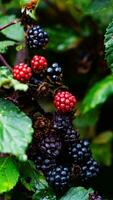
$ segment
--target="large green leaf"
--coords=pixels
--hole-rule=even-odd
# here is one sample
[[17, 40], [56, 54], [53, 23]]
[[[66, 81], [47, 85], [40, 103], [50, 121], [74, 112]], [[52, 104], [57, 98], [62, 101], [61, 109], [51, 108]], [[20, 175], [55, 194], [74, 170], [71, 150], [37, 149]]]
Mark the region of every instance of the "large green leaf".
[[11, 71], [5, 66], [1, 66], [3, 67], [0, 67], [0, 87], [2, 87], [8, 89], [12, 87], [13, 87], [16, 92], [16, 90], [27, 91], [28, 87], [28, 85], [26, 84], [24, 84], [14, 79], [13, 78]]
[[105, 43], [105, 55], [107, 62], [108, 66], [111, 70], [113, 73], [113, 21], [112, 21], [107, 28], [105, 36], [104, 45]]
[[99, 82], [94, 85], [89, 91], [86, 95], [83, 101], [81, 108], [81, 112], [84, 113], [85, 113], [95, 108], [99, 105], [105, 102], [108, 97], [113, 94], [113, 75], [110, 75], [108, 76]]
[[66, 195], [65, 195], [59, 200], [89, 200], [89, 194], [93, 192], [93, 189], [89, 188], [91, 189], [88, 189], [88, 190], [82, 187], [74, 187], [72, 188], [68, 191]]
[[16, 156], [20, 159], [22, 160], [26, 160], [27, 158], [25, 152], [28, 145], [31, 142], [32, 138], [32, 134], [33, 132], [31, 119], [24, 114], [26, 113], [21, 112], [14, 104], [9, 101], [2, 99], [0, 99], [0, 152], [3, 153], [8, 153], [12, 154]]
[[0, 193], [6, 192], [12, 189], [16, 184], [18, 182], [19, 174], [18, 170], [12, 158], [8, 157], [6, 158], [0, 158]]
[[[24, 38], [24, 34], [23, 27], [19, 24], [21, 23], [18, 23], [13, 25], [9, 27], [8, 27], [5, 29], [1, 31], [6, 37], [17, 41], [22, 41]], [[6, 15], [2, 17], [0, 17], [0, 25], [2, 26], [7, 24], [11, 22], [16, 19], [15, 15], [11, 15], [7, 16]]]
[[94, 158], [103, 164], [107, 166], [110, 166], [112, 163], [112, 145], [113, 137], [113, 133], [108, 131], [109, 132], [106, 132], [102, 133], [93, 140], [92, 145], [91, 145]]
[[4, 41], [0, 41], [0, 53], [6, 53], [6, 52], [8, 49], [8, 47], [16, 45], [15, 44], [15, 42], [14, 41], [6, 40]]

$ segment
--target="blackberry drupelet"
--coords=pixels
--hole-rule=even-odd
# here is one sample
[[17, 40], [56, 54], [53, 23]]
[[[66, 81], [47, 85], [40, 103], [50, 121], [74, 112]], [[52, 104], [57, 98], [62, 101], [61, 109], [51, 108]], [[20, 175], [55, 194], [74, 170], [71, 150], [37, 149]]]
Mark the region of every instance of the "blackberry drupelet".
[[37, 154], [30, 157], [30, 158], [34, 163], [36, 167], [36, 169], [40, 170], [44, 173], [46, 173], [51, 169], [54, 167], [55, 167], [56, 163], [54, 159], [47, 158], [45, 157], [40, 153], [39, 155], [39, 153]]
[[56, 158], [59, 154], [62, 146], [60, 137], [56, 134], [54, 133], [56, 132], [51, 132], [51, 133], [46, 136], [45, 136], [41, 139], [39, 143], [39, 147], [41, 151], [42, 152], [48, 157], [52, 158]]
[[104, 200], [101, 196], [96, 193], [91, 193], [93, 194], [89, 194], [89, 200]]
[[54, 82], [60, 82], [62, 79], [62, 70], [61, 66], [57, 63], [53, 63], [52, 66], [48, 67], [47, 72], [47, 77], [51, 83], [51, 81]]
[[90, 158], [81, 168], [80, 176], [83, 182], [86, 181], [86, 182], [95, 177], [96, 177], [99, 172], [99, 167], [96, 161], [91, 157]]
[[63, 134], [64, 138], [64, 141], [68, 143], [77, 141], [78, 139], [79, 141], [79, 136], [80, 136], [78, 132], [71, 127], [68, 127]]
[[61, 166], [58, 166], [54, 168], [47, 173], [47, 177], [46, 178], [49, 184], [57, 191], [62, 191], [68, 188], [70, 180], [70, 172], [68, 167], [66, 167], [59, 165]]
[[70, 146], [69, 144], [68, 151], [70, 156], [71, 156], [74, 163], [81, 163], [83, 160], [88, 158], [89, 156], [90, 158], [91, 152], [89, 147], [89, 143], [88, 140], [87, 140], [83, 139], [85, 140], [80, 140], [76, 142], [71, 144]]
[[59, 130], [63, 130], [67, 128], [72, 125], [72, 116], [70, 115], [63, 114], [59, 113], [55, 112], [57, 113], [54, 113], [53, 118], [53, 126], [54, 128]]
[[36, 25], [33, 26], [32, 25], [30, 29], [28, 29], [27, 34], [27, 43], [30, 48], [35, 48], [33, 49], [38, 48], [43, 48], [47, 45], [48, 41], [48, 36], [47, 32], [44, 31], [40, 26]]

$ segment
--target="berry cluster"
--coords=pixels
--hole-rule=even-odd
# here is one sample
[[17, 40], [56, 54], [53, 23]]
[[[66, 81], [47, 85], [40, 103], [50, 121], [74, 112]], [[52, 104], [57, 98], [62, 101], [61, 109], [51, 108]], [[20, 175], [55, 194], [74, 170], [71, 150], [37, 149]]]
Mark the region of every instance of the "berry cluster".
[[[36, 123], [40, 118], [44, 123], [47, 116], [41, 116], [43, 117], [38, 116], [35, 123], [36, 137], [34, 134], [34, 138], [38, 137], [32, 144], [36, 152], [29, 150], [29, 158], [36, 164], [36, 168], [43, 171], [49, 184], [53, 187], [56, 192], [62, 192], [69, 188], [75, 179], [81, 181], [81, 184], [89, 181], [97, 175], [99, 171], [98, 163], [92, 158], [92, 154], [90, 149], [88, 140], [84, 139], [80, 139], [80, 136], [77, 130], [74, 129], [72, 124], [73, 114], [73, 110], [76, 104], [76, 98], [72, 94], [67, 91], [58, 91], [54, 97], [54, 102], [63, 102], [60, 104], [55, 103], [55, 108], [57, 111], [51, 115], [50, 120], [51, 122], [49, 128], [45, 123], [45, 131], [47, 126], [47, 131], [44, 135], [44, 130], [39, 131], [40, 138], [38, 136], [38, 123]], [[73, 174], [73, 168], [77, 168], [79, 169], [77, 173], [75, 171]], [[63, 103], [63, 108], [62, 106]]]
[[89, 196], [89, 200], [104, 200], [101, 196], [96, 193], [91, 193]]
[[[43, 114], [41, 116], [37, 115], [34, 118], [33, 124], [35, 132], [32, 143], [28, 150], [28, 155], [29, 159], [33, 161], [37, 169], [43, 172], [49, 184], [53, 187], [56, 192], [63, 192], [72, 185], [74, 180], [78, 181], [80, 183], [87, 182], [96, 176], [99, 172], [99, 168], [97, 162], [92, 158], [92, 154], [90, 149], [88, 140], [84, 139], [80, 139], [80, 136], [77, 130], [75, 130], [72, 123], [74, 110], [77, 102], [76, 97], [68, 91], [63, 89], [61, 84], [62, 78], [62, 70], [61, 66], [57, 63], [53, 63], [52, 65], [48, 65], [48, 63], [45, 57], [38, 55], [34, 55], [32, 59], [29, 64], [29, 66], [23, 63], [14, 66], [13, 70], [13, 77], [19, 81], [25, 83], [29, 82], [32, 85], [38, 86], [35, 92], [40, 93], [40, 88], [45, 93], [52, 90], [52, 94], [54, 94], [53, 101], [55, 109], [55, 113], [48, 113], [42, 112]], [[27, 44], [29, 48], [34, 49], [45, 48], [48, 42], [48, 34], [38, 25], [33, 25], [30, 21], [27, 27], [25, 27]], [[31, 1], [31, 4], [27, 5], [29, 9], [33, 6], [36, 1]], [[89, 199], [95, 199], [93, 194]], [[35, 99], [32, 92], [32, 99]], [[22, 22], [25, 24], [25, 21]]]

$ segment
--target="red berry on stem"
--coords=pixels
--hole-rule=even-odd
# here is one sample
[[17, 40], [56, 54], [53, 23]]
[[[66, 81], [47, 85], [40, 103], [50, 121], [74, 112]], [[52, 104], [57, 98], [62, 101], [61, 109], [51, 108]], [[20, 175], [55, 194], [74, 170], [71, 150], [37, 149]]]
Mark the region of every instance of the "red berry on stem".
[[47, 69], [48, 64], [46, 58], [42, 56], [36, 55], [35, 55], [32, 60], [31, 63], [31, 67], [34, 72], [40, 72], [46, 69]]
[[73, 96], [70, 92], [66, 91], [59, 91], [59, 93], [58, 91], [54, 97], [54, 105], [57, 111], [65, 113], [66, 112], [71, 112], [74, 108], [76, 104], [77, 100], [76, 100], [75, 96]]
[[24, 82], [25, 83], [29, 81], [32, 75], [32, 71], [30, 67], [27, 66], [27, 64], [21, 63], [19, 64], [15, 66], [14, 65], [13, 71], [13, 75], [14, 79], [19, 80], [17, 81]]

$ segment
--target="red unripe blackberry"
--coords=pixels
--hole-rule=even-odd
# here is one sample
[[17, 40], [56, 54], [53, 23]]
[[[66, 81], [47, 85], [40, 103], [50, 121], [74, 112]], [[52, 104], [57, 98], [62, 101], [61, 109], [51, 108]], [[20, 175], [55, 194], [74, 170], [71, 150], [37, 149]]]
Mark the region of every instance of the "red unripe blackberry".
[[77, 100], [76, 100], [75, 96], [73, 96], [70, 92], [66, 91], [59, 91], [59, 93], [58, 91], [54, 97], [54, 105], [57, 111], [65, 113], [67, 112], [71, 112], [74, 108], [76, 104]]
[[48, 64], [46, 58], [42, 56], [36, 55], [35, 55], [31, 61], [31, 67], [34, 72], [41, 72], [46, 69], [47, 69]]
[[14, 79], [19, 80], [17, 81], [24, 82], [25, 83], [29, 81], [32, 75], [32, 73], [31, 68], [26, 65], [28, 64], [21, 63], [19, 64], [15, 66], [14, 65], [13, 71], [13, 75]]

